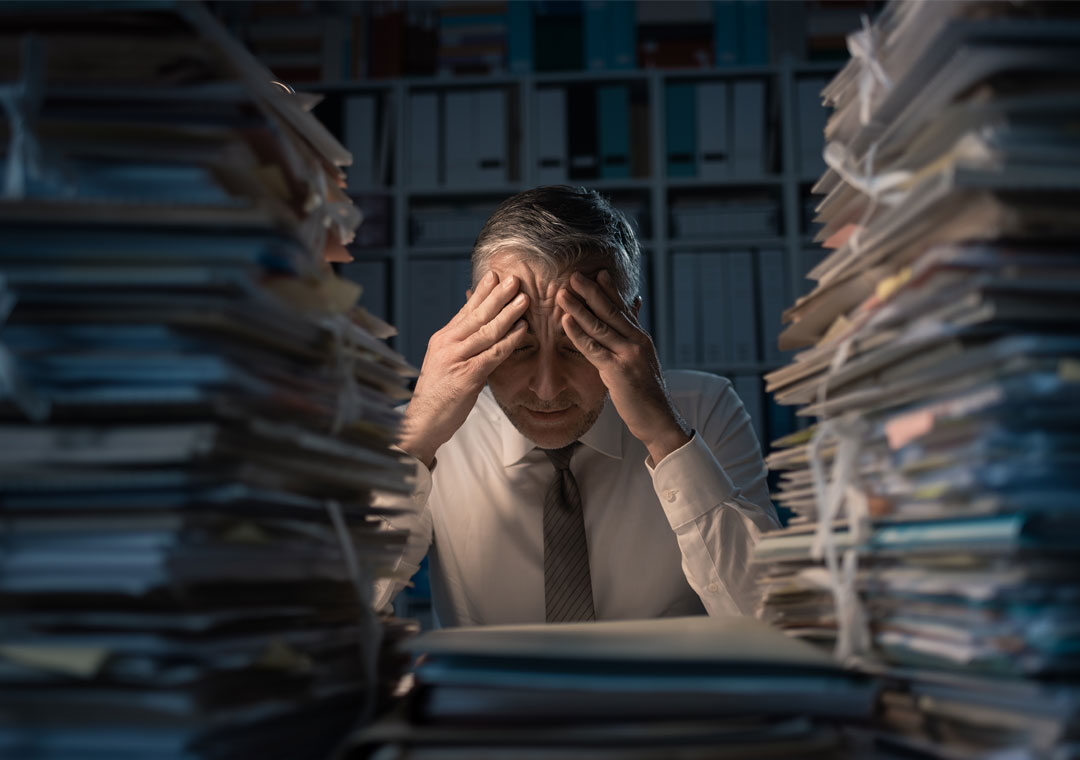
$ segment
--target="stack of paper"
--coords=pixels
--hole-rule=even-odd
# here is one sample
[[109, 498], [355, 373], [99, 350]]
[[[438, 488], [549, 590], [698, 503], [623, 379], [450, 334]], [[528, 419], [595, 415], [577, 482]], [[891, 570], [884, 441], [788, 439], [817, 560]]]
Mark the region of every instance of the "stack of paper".
[[9, 3], [0, 8], [0, 99], [3, 103], [0, 275], [0, 756], [26, 758], [319, 757], [390, 683], [378, 681], [380, 627], [369, 602], [373, 574], [384, 570], [406, 537], [384, 530], [369, 500], [374, 490], [409, 491], [412, 468], [391, 450], [410, 368], [382, 342], [388, 328], [356, 306], [360, 288], [334, 278], [323, 258], [343, 249], [360, 219], [338, 184], [349, 156], [305, 110], [303, 98], [283, 90], [196, 4], [133, 3], [112, 5]]
[[761, 541], [757, 558], [764, 566], [765, 616], [794, 634], [836, 642], [839, 654], [874, 658], [892, 680], [880, 741], [946, 757], [979, 757], [998, 750], [1024, 748], [1032, 758], [1075, 749], [1080, 641], [1077, 612], [1080, 595], [1080, 476], [1080, 252], [1080, 136], [1073, 127], [1080, 115], [1080, 18], [1071, 4], [972, 2], [889, 3], [876, 23], [849, 38], [855, 58], [824, 91], [835, 110], [826, 127], [828, 170], [818, 184], [820, 239], [832, 251], [810, 275], [818, 285], [788, 311], [780, 348], [803, 348], [793, 363], [767, 376], [768, 390], [819, 423], [808, 431], [779, 442], [769, 465], [783, 471], [777, 501], [800, 514], [790, 527]]
[[700, 618], [448, 629], [421, 634], [409, 643], [410, 651], [421, 656], [415, 670], [416, 685], [406, 711], [353, 736], [351, 756], [364, 757], [376, 746], [384, 746], [382, 757], [586, 757], [591, 758], [842, 757], [847, 750], [833, 723], [864, 720], [872, 710], [876, 688], [872, 679], [843, 671], [829, 657], [750, 618]]

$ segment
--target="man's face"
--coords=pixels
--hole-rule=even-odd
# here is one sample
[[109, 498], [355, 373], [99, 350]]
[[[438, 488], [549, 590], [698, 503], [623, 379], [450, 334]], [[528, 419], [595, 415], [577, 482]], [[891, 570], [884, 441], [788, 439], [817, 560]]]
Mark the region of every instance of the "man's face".
[[548, 449], [561, 448], [576, 440], [593, 426], [604, 406], [607, 391], [596, 368], [576, 349], [563, 330], [560, 322], [563, 310], [556, 305], [555, 296], [563, 281], [552, 280], [545, 272], [517, 259], [511, 251], [492, 258], [489, 268], [503, 278], [513, 275], [519, 277], [521, 290], [530, 297], [529, 309], [524, 318], [528, 324], [528, 335], [522, 346], [491, 373], [488, 383], [497, 402], [517, 430], [540, 447]]

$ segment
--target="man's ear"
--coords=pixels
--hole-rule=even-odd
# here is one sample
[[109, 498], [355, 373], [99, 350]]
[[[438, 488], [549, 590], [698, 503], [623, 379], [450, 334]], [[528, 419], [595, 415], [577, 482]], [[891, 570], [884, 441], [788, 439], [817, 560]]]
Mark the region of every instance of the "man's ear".
[[639, 316], [640, 309], [642, 305], [642, 298], [639, 296], [635, 296], [634, 300], [631, 307], [635, 318], [638, 318]]
[[474, 291], [470, 288], [471, 289], [466, 289], [465, 296], [466, 294], [466, 302], [467, 302], [471, 299], [473, 292]]

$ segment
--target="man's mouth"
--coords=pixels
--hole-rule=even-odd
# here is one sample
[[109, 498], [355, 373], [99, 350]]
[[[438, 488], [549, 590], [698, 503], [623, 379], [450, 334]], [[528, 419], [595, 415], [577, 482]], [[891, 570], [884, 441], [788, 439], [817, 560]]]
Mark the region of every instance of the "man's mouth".
[[525, 408], [529, 415], [534, 419], [542, 421], [553, 421], [558, 420], [567, 415], [572, 407], [568, 406], [560, 409], [550, 410], [538, 410], [530, 408]]

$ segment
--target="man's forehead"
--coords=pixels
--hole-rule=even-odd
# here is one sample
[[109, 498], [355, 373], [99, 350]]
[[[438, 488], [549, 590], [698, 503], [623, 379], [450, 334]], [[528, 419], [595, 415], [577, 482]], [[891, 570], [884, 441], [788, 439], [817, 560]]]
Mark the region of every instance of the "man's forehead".
[[584, 260], [578, 265], [559, 273], [552, 267], [512, 249], [508, 249], [497, 254], [490, 259], [488, 268], [502, 277], [513, 274], [522, 279], [524, 285], [532, 285], [542, 291], [551, 290], [551, 296], [562, 285], [566, 283], [575, 271], [590, 277], [595, 277], [598, 272], [605, 268], [605, 263], [597, 258]]

